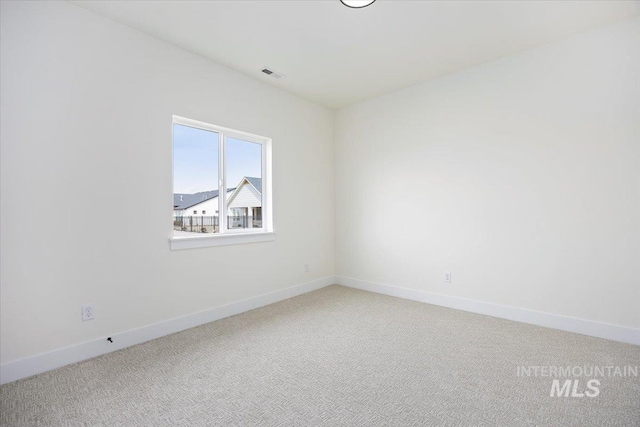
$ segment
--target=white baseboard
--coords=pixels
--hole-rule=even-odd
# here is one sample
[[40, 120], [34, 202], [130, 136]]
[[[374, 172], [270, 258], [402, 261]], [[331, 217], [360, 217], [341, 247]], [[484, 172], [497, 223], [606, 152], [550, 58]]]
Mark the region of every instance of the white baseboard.
[[238, 314], [297, 296], [334, 284], [335, 276], [331, 276], [305, 283], [203, 311], [171, 319], [158, 323], [111, 335], [114, 343], [109, 343], [105, 337], [2, 364], [0, 368], [0, 384], [11, 382], [73, 363], [88, 359], [194, 327], [227, 317]]
[[632, 328], [526, 309], [505, 306], [496, 304], [370, 282], [339, 276], [329, 276], [324, 278], [210, 309], [112, 335], [114, 343], [108, 343], [105, 337], [0, 365], [0, 384], [11, 382], [73, 363], [88, 359], [184, 330], [310, 292], [334, 284], [406, 299], [545, 327], [632, 344], [640, 345], [640, 330]]
[[632, 344], [640, 345], [640, 330], [628, 327], [615, 325], [555, 314], [507, 306], [474, 300], [456, 297], [376, 283], [336, 275], [336, 284], [353, 288], [401, 298], [490, 316], [530, 324], [606, 339]]

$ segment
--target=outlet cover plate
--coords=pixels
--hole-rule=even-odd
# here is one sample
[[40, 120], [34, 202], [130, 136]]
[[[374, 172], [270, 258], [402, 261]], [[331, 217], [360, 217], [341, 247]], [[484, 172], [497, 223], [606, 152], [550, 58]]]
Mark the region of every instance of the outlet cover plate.
[[93, 304], [82, 305], [82, 321], [84, 321], [93, 320], [95, 315], [94, 308], [95, 308]]

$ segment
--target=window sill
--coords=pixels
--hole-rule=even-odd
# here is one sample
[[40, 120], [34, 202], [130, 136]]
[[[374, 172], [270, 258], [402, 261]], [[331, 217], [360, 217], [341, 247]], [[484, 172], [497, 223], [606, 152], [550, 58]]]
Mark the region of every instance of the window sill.
[[258, 233], [245, 233], [233, 234], [215, 235], [193, 236], [183, 236], [179, 237], [175, 236], [170, 237], [169, 241], [171, 250], [177, 250], [199, 248], [231, 245], [253, 243], [271, 241], [275, 241], [275, 232], [262, 232]]

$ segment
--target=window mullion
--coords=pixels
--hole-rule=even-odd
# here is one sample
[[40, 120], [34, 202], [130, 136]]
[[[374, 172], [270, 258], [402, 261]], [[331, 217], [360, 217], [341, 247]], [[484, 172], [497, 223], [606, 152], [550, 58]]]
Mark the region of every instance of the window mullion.
[[226, 171], [225, 152], [226, 136], [224, 133], [220, 133], [219, 160], [219, 180], [218, 185], [219, 191], [218, 195], [219, 207], [219, 233], [224, 234], [226, 230], [227, 219], [226, 210]]

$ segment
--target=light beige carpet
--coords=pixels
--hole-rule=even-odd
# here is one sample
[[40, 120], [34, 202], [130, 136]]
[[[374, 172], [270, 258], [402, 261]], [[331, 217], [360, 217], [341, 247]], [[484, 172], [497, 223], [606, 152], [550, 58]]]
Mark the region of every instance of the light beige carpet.
[[635, 366], [640, 365], [640, 347], [487, 317], [340, 287], [335, 285], [312, 293], [0, 387], [2, 426], [137, 426], [209, 426], [213, 425], [306, 426], [421, 426], [497, 425], [502, 426], [640, 426], [640, 378], [600, 377], [599, 397], [550, 397], [551, 377], [526, 378], [517, 376], [518, 366]]

